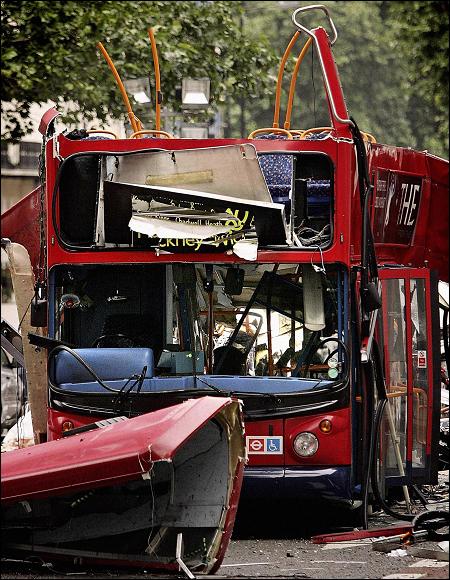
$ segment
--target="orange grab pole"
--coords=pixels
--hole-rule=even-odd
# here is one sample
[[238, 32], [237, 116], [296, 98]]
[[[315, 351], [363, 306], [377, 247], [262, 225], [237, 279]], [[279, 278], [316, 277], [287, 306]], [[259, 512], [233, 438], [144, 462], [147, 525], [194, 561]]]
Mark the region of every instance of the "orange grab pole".
[[274, 129], [279, 127], [280, 103], [281, 99], [282, 79], [286, 62], [293, 46], [300, 35], [300, 31], [296, 31], [292, 38], [287, 47], [280, 63], [278, 74], [276, 90], [275, 103], [273, 125]]
[[302, 62], [312, 42], [311, 36], [306, 42], [299, 55], [296, 62], [291, 81], [290, 86], [289, 92], [288, 103], [284, 128], [288, 130], [290, 126], [292, 111], [294, 95], [299, 69]]
[[129, 99], [124, 86], [116, 69], [109, 55], [101, 42], [97, 42], [97, 46], [102, 53], [113, 74], [121, 92], [122, 96], [132, 128], [134, 132], [139, 130]]
[[148, 29], [148, 33], [151, 45], [152, 54], [155, 74], [156, 101], [156, 130], [160, 131], [161, 103], [162, 98], [160, 79], [160, 75], [159, 62], [156, 44], [154, 34], [152, 28]]
[[167, 138], [173, 139], [175, 137], [174, 136], [167, 132], [160, 130], [140, 130], [136, 132], [132, 134], [131, 134], [129, 138], [132, 139], [145, 134], [154, 135], [160, 134]]

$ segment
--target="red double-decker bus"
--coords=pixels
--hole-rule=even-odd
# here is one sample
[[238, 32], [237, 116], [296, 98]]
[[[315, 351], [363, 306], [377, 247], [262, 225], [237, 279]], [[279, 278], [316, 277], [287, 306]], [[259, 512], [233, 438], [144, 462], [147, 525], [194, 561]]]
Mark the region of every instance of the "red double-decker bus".
[[440, 350], [438, 280], [448, 281], [448, 162], [425, 152], [380, 144], [370, 135], [361, 132], [347, 110], [331, 48], [338, 35], [328, 14], [331, 39], [324, 28], [308, 29], [299, 22], [301, 8], [292, 17], [299, 35], [315, 48], [321, 64], [331, 126], [304, 130], [274, 127], [257, 131], [245, 139], [179, 139], [163, 133], [139, 131], [128, 139], [114, 139], [52, 132], [53, 122], [43, 123], [45, 146], [43, 185], [3, 216], [3, 235], [27, 247], [38, 279], [41, 302], [49, 306], [44, 322], [49, 334], [39, 344], [48, 345], [48, 440], [57, 439], [106, 417], [133, 416], [200, 396], [231, 395], [242, 400], [246, 431], [248, 462], [244, 476], [243, 497], [323, 498], [367, 505], [374, 484], [384, 499], [392, 488], [403, 489], [409, 502], [408, 485], [436, 482], [440, 405]]

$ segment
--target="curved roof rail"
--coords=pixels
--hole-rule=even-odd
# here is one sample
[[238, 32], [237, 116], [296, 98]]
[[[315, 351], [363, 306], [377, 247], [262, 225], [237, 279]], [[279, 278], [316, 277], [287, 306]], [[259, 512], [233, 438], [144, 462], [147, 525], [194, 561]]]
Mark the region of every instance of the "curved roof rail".
[[353, 126], [353, 123], [351, 119], [342, 117], [337, 113], [336, 105], [324, 61], [321, 46], [315, 33], [317, 29], [311, 30], [298, 22], [297, 15], [304, 12], [314, 10], [322, 10], [327, 17], [334, 36], [330, 40], [330, 44], [333, 45], [337, 39], [337, 31], [326, 6], [322, 5], [309, 5], [311, 6], [302, 7], [295, 10], [292, 16], [292, 20], [295, 26], [300, 30], [304, 32], [313, 39], [319, 58], [327, 94], [334, 119], [339, 123]]

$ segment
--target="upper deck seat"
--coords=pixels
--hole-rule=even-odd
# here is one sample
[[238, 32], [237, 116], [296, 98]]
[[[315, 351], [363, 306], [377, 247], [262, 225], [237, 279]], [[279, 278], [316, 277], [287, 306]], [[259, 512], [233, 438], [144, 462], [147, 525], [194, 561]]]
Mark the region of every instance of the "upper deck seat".
[[[281, 154], [260, 154], [258, 158], [260, 166], [267, 184], [270, 193], [274, 202], [285, 205], [287, 216], [290, 212], [293, 181], [293, 155]], [[307, 214], [308, 218], [317, 217], [328, 217], [330, 205], [331, 188], [331, 184], [330, 180], [324, 180], [308, 179], [306, 187], [307, 205]], [[285, 140], [287, 136], [281, 135], [270, 134], [255, 137], [255, 139], [262, 139]], [[315, 140], [322, 139], [329, 134], [325, 132], [318, 134], [311, 134], [307, 139]]]
[[307, 211], [308, 217], [321, 217], [326, 216], [329, 211], [331, 196], [331, 180], [309, 180], [307, 184]]
[[311, 133], [304, 137], [306, 138], [303, 139], [308, 140], [322, 140], [326, 138], [330, 135], [330, 131], [326, 130], [318, 133]]
[[[284, 204], [289, 212], [290, 204], [290, 196], [292, 187], [293, 171], [293, 156], [281, 154], [262, 154], [258, 156], [259, 163], [274, 203]], [[255, 139], [285, 140], [287, 136], [272, 134], [256, 136]]]

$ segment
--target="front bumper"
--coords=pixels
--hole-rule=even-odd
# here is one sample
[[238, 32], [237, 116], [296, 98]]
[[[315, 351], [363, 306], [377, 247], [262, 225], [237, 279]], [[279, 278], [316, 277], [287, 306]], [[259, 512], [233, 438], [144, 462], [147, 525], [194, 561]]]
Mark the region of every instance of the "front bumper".
[[241, 494], [241, 498], [254, 499], [274, 498], [283, 499], [306, 499], [340, 501], [340, 500], [349, 501], [355, 497], [352, 491], [350, 465], [324, 468], [284, 467], [247, 467], [244, 472], [244, 480]]

